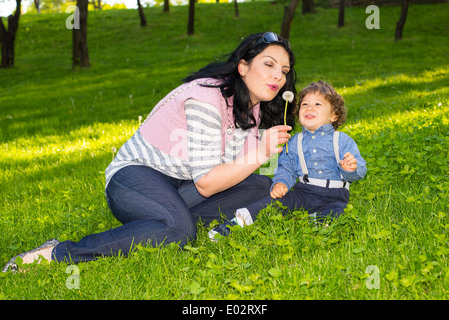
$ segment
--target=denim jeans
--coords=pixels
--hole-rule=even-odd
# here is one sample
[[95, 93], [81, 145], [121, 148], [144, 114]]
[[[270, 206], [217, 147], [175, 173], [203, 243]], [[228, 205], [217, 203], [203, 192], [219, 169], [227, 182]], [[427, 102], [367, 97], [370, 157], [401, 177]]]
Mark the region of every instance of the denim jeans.
[[288, 211], [301, 209], [301, 208], [316, 216], [317, 220], [324, 219], [328, 217], [337, 218], [343, 213], [349, 200], [349, 191], [344, 188], [329, 188], [305, 184], [301, 182], [297, 182], [291, 191], [290, 189], [283, 198], [274, 199], [269, 195], [246, 207], [250, 213], [253, 221], [255, 221], [260, 210], [264, 209], [268, 205], [278, 201], [281, 203], [283, 208], [279, 208], [282, 214], [286, 214]]
[[269, 177], [253, 174], [237, 185], [207, 198], [200, 195], [194, 185], [193, 181], [181, 180], [167, 176], [146, 166], [137, 166], [133, 165], [121, 169], [112, 177], [106, 189], [107, 202], [113, 214], [123, 225], [97, 234], [87, 235], [78, 242], [70, 241], [61, 242], [54, 248], [52, 253], [54, 260], [77, 262], [94, 260], [98, 257], [116, 255], [120, 252], [125, 255], [138, 243], [157, 245], [178, 242], [182, 248], [189, 241], [196, 239], [196, 222], [201, 221], [207, 224], [216, 219], [220, 221], [223, 215], [229, 219], [233, 217], [236, 209], [249, 205], [269, 194], [271, 181]]

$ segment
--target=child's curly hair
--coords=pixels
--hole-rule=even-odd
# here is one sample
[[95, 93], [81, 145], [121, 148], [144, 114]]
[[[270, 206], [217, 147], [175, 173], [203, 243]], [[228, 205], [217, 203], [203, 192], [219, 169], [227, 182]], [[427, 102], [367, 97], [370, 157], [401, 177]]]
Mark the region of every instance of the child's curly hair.
[[332, 123], [333, 127], [336, 129], [345, 123], [346, 119], [347, 111], [344, 104], [344, 100], [336, 91], [331, 85], [321, 80], [317, 81], [319, 82], [314, 82], [309, 85], [301, 90], [298, 96], [300, 106], [303, 99], [307, 94], [317, 92], [323, 95], [326, 99], [331, 105], [333, 109], [333, 112], [337, 115], [337, 120]]

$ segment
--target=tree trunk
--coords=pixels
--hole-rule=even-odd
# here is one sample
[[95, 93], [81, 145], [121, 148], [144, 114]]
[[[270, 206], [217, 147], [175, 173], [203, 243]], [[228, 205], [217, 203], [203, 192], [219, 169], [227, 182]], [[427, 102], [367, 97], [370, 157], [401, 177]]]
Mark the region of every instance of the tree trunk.
[[7, 31], [0, 16], [0, 31], [1, 53], [1, 68], [9, 68], [14, 66], [15, 53], [14, 50], [14, 45], [16, 33], [18, 29], [20, 14], [21, 16], [21, 0], [16, 0], [16, 11], [13, 15], [8, 16], [8, 29]]
[[88, 0], [77, 0], [77, 5], [79, 12], [79, 28], [72, 28], [72, 66], [74, 69], [78, 67], [81, 68], [88, 68], [90, 65], [88, 53], [87, 40], [87, 26], [88, 4]]
[[290, 0], [290, 2], [289, 6], [285, 6], [284, 9], [284, 14], [281, 29], [281, 37], [286, 38], [284, 39], [289, 39], [292, 22], [296, 10], [299, 3], [299, 0]]
[[194, 16], [195, 10], [194, 8], [195, 0], [189, 0], [189, 10], [188, 23], [187, 34], [189, 35], [193, 35], [194, 33]]
[[234, 0], [235, 16], [235, 18], [238, 18], [239, 16], [239, 11], [238, 4], [237, 0]]
[[40, 0], [34, 0], [34, 2], [38, 15], [40, 12]]
[[313, 0], [301, 0], [303, 1], [302, 10], [302, 14], [315, 13], [314, 7]]
[[163, 12], [168, 12], [170, 11], [169, 0], [164, 0]]
[[410, 0], [403, 0], [403, 2], [399, 20], [396, 25], [395, 36], [395, 41], [403, 39], [402, 38], [402, 34], [404, 26], [406, 21], [408, 10]]
[[92, 0], [92, 2], [91, 2], [94, 7], [95, 10], [102, 10], [102, 7], [101, 0]]
[[345, 6], [345, 1], [343, 0], [339, 0], [339, 13], [338, 24], [338, 28], [340, 28], [344, 26], [344, 22]]
[[140, 0], [137, 0], [138, 7], [138, 11], [140, 19], [140, 25], [144, 27], [145, 26], [147, 26], [147, 24], [143, 9], [142, 5], [141, 4]]

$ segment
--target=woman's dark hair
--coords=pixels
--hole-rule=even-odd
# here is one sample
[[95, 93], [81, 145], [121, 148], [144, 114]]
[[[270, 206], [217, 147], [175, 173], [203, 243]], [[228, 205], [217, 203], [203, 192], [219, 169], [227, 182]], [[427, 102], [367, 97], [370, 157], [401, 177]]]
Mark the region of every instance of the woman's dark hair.
[[[259, 33], [251, 35], [244, 39], [236, 49], [227, 56], [227, 60], [223, 62], [213, 62], [194, 73], [184, 79], [184, 82], [189, 82], [196, 79], [203, 78], [212, 78], [222, 80], [222, 82], [218, 85], [224, 98], [233, 97], [233, 111], [235, 118], [235, 125], [245, 130], [256, 126], [256, 120], [250, 109], [251, 101], [249, 91], [238, 71], [238, 65], [243, 58], [249, 65], [254, 58], [269, 46], [274, 45], [283, 47], [289, 55], [290, 70], [286, 77], [286, 82], [273, 100], [266, 102], [260, 102], [261, 119], [260, 128], [265, 129], [284, 123], [284, 116], [285, 102], [282, 98], [283, 92], [290, 91], [294, 93], [295, 97], [297, 92], [295, 87], [296, 79], [296, 74], [294, 68], [295, 58], [288, 41], [278, 36], [279, 41], [267, 43], [262, 43], [256, 46], [253, 45], [262, 37], [264, 33]], [[297, 105], [295, 99], [292, 103], [288, 103], [287, 110], [287, 124], [294, 128]]]

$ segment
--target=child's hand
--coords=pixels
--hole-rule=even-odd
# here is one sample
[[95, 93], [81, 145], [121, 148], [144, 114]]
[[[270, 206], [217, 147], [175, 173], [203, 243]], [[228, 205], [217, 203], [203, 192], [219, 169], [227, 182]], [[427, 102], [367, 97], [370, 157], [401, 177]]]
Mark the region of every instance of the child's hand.
[[340, 165], [344, 170], [349, 171], [351, 172], [356, 170], [357, 168], [357, 160], [350, 152], [346, 152], [344, 156], [344, 159], [340, 161]]
[[278, 198], [282, 198], [288, 191], [288, 189], [286, 185], [282, 183], [276, 183], [273, 187], [271, 191], [270, 196], [275, 199]]

